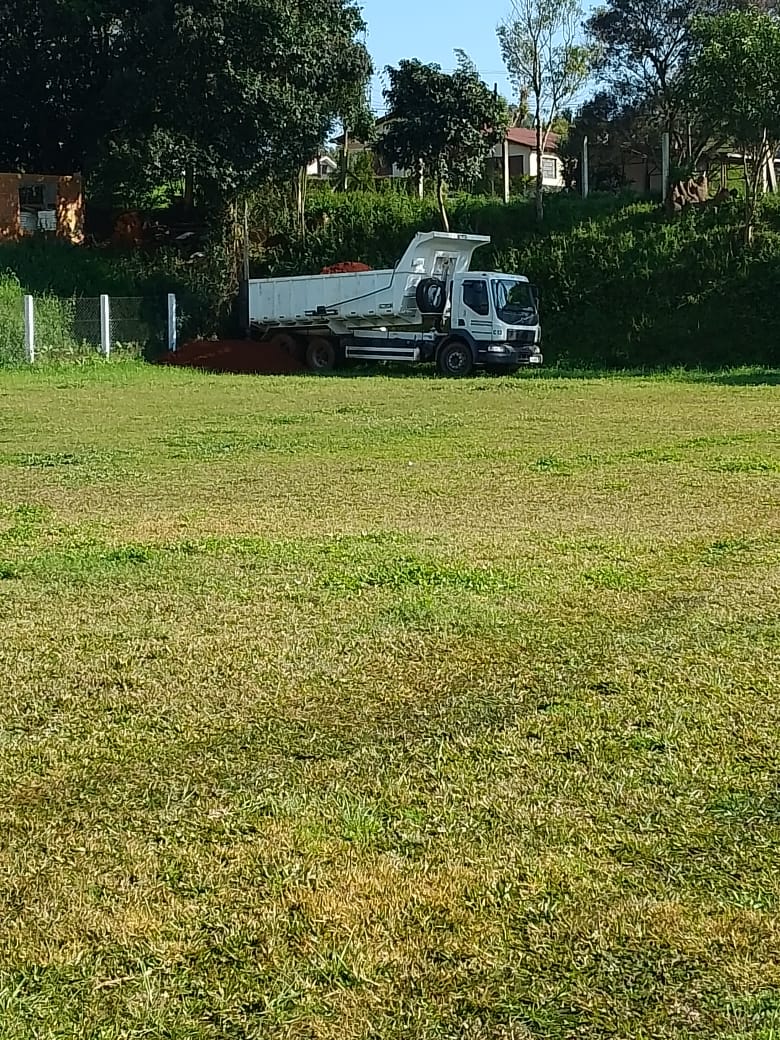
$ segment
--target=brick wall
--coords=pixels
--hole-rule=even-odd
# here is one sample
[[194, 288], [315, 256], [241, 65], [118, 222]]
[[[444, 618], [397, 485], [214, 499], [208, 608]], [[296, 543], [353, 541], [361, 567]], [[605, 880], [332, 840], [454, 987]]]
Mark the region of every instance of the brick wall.
[[80, 244], [84, 237], [84, 206], [81, 176], [59, 176], [57, 183], [57, 235], [70, 241], [75, 244]]
[[21, 177], [17, 174], [0, 174], [0, 240], [17, 238], [21, 234], [20, 219], [20, 211], [19, 188]]

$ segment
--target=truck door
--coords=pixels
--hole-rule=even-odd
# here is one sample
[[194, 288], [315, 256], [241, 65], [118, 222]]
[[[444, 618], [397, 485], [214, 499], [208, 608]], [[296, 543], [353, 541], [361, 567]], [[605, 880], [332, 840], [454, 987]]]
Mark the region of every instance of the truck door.
[[490, 309], [490, 303], [487, 282], [483, 279], [467, 279], [462, 284], [462, 303], [461, 314], [458, 319], [457, 326], [466, 329], [477, 339], [483, 340], [491, 338], [493, 324]]

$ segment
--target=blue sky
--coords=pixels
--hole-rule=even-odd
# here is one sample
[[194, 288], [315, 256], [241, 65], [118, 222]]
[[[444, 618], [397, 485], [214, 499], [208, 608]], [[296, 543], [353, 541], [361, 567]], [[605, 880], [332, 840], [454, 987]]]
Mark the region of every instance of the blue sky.
[[[418, 58], [426, 62], [438, 62], [446, 71], [455, 67], [455, 49], [464, 49], [477, 66], [484, 80], [492, 85], [497, 82], [500, 93], [511, 99], [511, 88], [504, 69], [495, 32], [496, 26], [509, 13], [511, 0], [482, 0], [477, 4], [463, 0], [358, 0], [368, 26], [367, 45], [378, 72], [404, 58]], [[373, 90], [373, 105], [379, 111], [383, 107], [381, 75]]]

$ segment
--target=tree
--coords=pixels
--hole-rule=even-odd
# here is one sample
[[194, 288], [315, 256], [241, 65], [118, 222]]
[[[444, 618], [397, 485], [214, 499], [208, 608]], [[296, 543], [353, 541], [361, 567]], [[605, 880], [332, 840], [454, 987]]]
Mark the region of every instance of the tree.
[[443, 227], [449, 231], [445, 188], [470, 186], [479, 178], [496, 145], [504, 140], [509, 121], [506, 103], [480, 79], [476, 69], [463, 53], [459, 51], [457, 70], [448, 75], [436, 64], [425, 64], [417, 60], [403, 60], [397, 68], [387, 68], [390, 84], [384, 93], [388, 106], [387, 121], [377, 146], [385, 160], [405, 169], [432, 177], [435, 182]]
[[706, 113], [694, 112], [683, 73], [692, 60], [692, 26], [698, 17], [713, 16], [728, 10], [761, 3], [768, 4], [772, 0], [608, 0], [587, 20], [586, 29], [598, 58], [595, 68], [607, 85], [623, 121], [633, 116], [640, 123], [655, 129], [656, 144], [650, 143], [646, 158], [659, 158], [661, 132], [669, 132], [673, 154], [679, 163], [693, 167], [711, 147], [720, 143], [713, 140], [714, 129]]
[[566, 162], [578, 169], [582, 155], [584, 139], [588, 139], [590, 185], [596, 191], [618, 191], [626, 185], [626, 163], [635, 158], [646, 159], [657, 154], [660, 141], [653, 123], [641, 106], [634, 106], [625, 102], [613, 91], [602, 89], [580, 107], [564, 146], [558, 149]]
[[543, 190], [543, 157], [554, 121], [562, 109], [571, 103], [588, 79], [592, 57], [587, 47], [578, 41], [581, 11], [576, 0], [513, 0], [512, 14], [497, 30], [504, 62], [520, 97], [526, 91], [530, 100], [536, 139], [536, 217], [541, 223], [544, 213]]
[[5, 106], [0, 134], [0, 165], [15, 168], [95, 171], [113, 157], [146, 168], [156, 177], [179, 178], [185, 168], [196, 173], [203, 195], [219, 204], [271, 178], [289, 178], [321, 149], [338, 116], [351, 110], [364, 91], [371, 67], [366, 49], [357, 38], [365, 25], [353, 0], [319, 0], [315, 4], [282, 0], [201, 0], [186, 4], [170, 0], [31, 0], [36, 9], [20, 23], [12, 4], [0, 5], [0, 90]]
[[757, 205], [766, 163], [773, 160], [780, 146], [780, 22], [770, 14], [748, 11], [698, 19], [693, 27], [696, 56], [687, 78], [698, 110], [708, 113], [720, 130], [743, 154], [746, 193], [744, 221], [745, 242], [749, 245], [752, 241]]

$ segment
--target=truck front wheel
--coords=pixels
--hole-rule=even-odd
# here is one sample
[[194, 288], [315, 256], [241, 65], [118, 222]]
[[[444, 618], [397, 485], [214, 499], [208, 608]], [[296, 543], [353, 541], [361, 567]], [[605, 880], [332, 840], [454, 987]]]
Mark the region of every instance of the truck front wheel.
[[333, 371], [336, 366], [337, 356], [335, 343], [324, 337], [312, 337], [307, 341], [306, 352], [306, 366], [309, 371], [318, 374], [325, 374]]
[[465, 341], [458, 339], [453, 339], [446, 342], [439, 351], [437, 358], [437, 369], [441, 375], [452, 378], [461, 378], [470, 375], [474, 367], [474, 358], [470, 347]]

